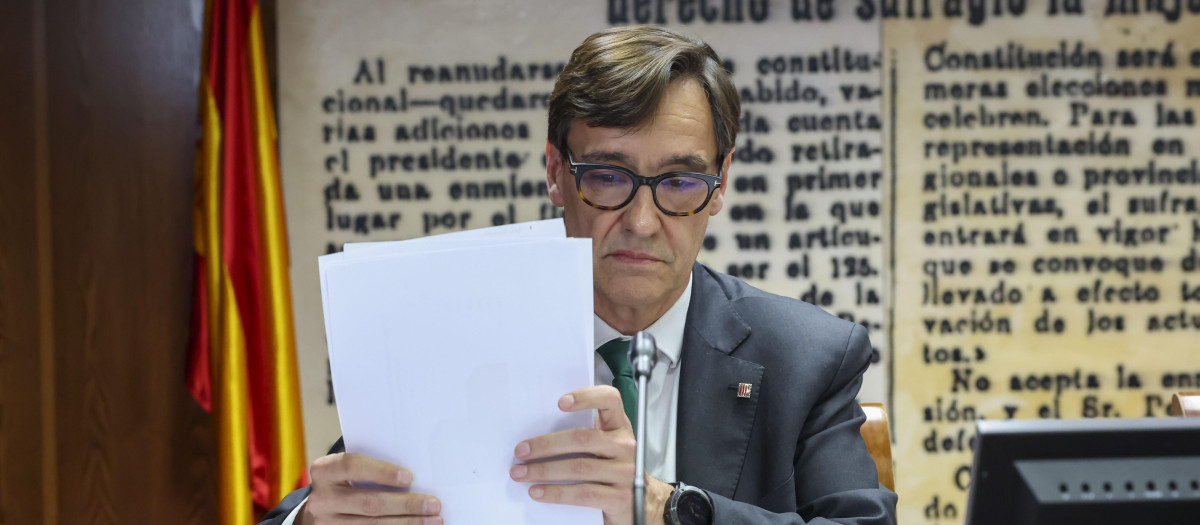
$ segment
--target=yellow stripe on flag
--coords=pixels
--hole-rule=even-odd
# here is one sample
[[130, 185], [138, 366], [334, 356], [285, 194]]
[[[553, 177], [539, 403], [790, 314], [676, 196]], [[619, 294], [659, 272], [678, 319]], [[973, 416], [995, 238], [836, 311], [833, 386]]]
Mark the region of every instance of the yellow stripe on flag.
[[221, 279], [222, 244], [221, 240], [222, 222], [221, 204], [222, 200], [222, 190], [220, 173], [222, 132], [221, 123], [209, 78], [205, 72], [201, 77], [203, 94], [202, 101], [203, 134], [201, 139], [200, 164], [201, 184], [203, 216], [197, 219], [195, 227], [203, 227], [201, 246], [198, 250], [206, 261], [206, 288], [209, 294], [208, 307], [210, 356], [220, 351], [220, 330], [222, 318], [220, 308], [223, 289], [220, 285]]
[[256, 167], [256, 172], [260, 188], [260, 209], [262, 252], [265, 256], [262, 267], [267, 293], [266, 318], [269, 341], [267, 364], [272, 373], [274, 410], [272, 421], [277, 441], [272, 448], [270, 467], [272, 471], [270, 493], [271, 501], [278, 501], [287, 493], [297, 488], [305, 474], [306, 462], [290, 293], [288, 250], [276, 145], [277, 137], [261, 28], [260, 7], [257, 3], [253, 9], [250, 24], [249, 51]]
[[208, 293], [210, 360], [210, 377], [214, 378], [212, 389], [217, 458], [218, 519], [222, 525], [253, 525], [253, 505], [250, 491], [248, 394], [244, 334], [231, 281], [222, 259], [221, 120], [206, 72], [202, 77], [202, 104], [203, 136], [200, 148], [199, 169], [202, 176], [201, 188], [203, 216], [198, 219], [197, 227], [202, 229], [200, 250], [206, 261], [206, 286]]
[[247, 380], [245, 339], [232, 282], [225, 266], [219, 260], [214, 262], [221, 270], [221, 309], [220, 323], [223, 329], [219, 340], [221, 349], [212, 356], [213, 377], [221, 378], [214, 387], [213, 413], [216, 417], [219, 519], [220, 525], [252, 525], [254, 508], [250, 489], [249, 446], [249, 396]]

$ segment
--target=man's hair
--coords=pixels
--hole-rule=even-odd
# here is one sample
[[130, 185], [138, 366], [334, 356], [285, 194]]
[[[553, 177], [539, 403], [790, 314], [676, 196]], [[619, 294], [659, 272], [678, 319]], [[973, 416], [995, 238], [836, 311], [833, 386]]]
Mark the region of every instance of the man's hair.
[[556, 83], [548, 105], [549, 122], [548, 139], [565, 157], [567, 149], [567, 136], [574, 119], [581, 119], [590, 126], [612, 128], [635, 127], [644, 123], [653, 115], [672, 81], [692, 78], [702, 85], [713, 117], [718, 166], [733, 147], [739, 127], [740, 103], [738, 93], [715, 51], [703, 41], [693, 40], [660, 28], [645, 26], [613, 28], [590, 35], [574, 51]]

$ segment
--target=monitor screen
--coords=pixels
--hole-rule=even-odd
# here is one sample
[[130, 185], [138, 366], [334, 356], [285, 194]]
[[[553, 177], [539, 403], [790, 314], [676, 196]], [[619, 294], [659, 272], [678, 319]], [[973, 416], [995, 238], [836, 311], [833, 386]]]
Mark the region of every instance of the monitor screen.
[[1200, 524], [1200, 417], [1143, 419], [980, 421], [967, 510], [967, 525], [1039, 525], [1112, 524], [1165, 525]]

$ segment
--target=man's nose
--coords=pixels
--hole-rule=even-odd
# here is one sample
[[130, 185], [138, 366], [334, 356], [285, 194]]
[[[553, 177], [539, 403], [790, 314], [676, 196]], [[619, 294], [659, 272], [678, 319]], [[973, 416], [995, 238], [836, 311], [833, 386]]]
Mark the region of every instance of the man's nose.
[[627, 205], [622, 219], [625, 229], [639, 236], [646, 237], [654, 235], [661, 227], [662, 214], [654, 202], [651, 188], [647, 186], [642, 186], [636, 192], [632, 201]]

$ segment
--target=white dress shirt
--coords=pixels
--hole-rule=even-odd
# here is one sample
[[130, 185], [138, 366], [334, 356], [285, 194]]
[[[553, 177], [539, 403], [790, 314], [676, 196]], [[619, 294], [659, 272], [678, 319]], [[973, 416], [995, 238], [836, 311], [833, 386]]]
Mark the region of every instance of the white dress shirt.
[[[690, 275], [688, 285], [676, 303], [646, 330], [654, 337], [658, 352], [658, 358], [647, 386], [646, 470], [649, 475], [663, 482], [671, 483], [676, 481], [676, 437], [679, 384], [679, 365], [687, 313], [691, 296], [691, 280]], [[631, 335], [620, 334], [598, 316], [594, 316], [594, 343], [597, 348], [615, 338], [631, 339]], [[614, 376], [601, 356], [596, 353], [594, 385], [611, 385]]]
[[[646, 467], [648, 474], [661, 481], [671, 483], [676, 481], [676, 439], [680, 360], [687, 313], [690, 305], [692, 282], [690, 274], [687, 286], [675, 304], [646, 330], [654, 336], [658, 352], [658, 359], [647, 386], [648, 392]], [[598, 316], [594, 315], [594, 344], [596, 348], [613, 339], [620, 338], [628, 340], [633, 336], [621, 334]], [[595, 354], [594, 385], [612, 385], [613, 374], [599, 354]], [[282, 525], [293, 525], [307, 500], [294, 508], [284, 521]]]

